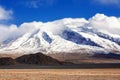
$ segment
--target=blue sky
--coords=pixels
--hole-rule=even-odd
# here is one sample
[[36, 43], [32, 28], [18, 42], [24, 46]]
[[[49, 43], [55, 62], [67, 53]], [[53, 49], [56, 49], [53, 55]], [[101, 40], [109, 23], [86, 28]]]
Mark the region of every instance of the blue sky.
[[102, 13], [108, 16], [113, 16], [120, 17], [120, 8], [119, 3], [120, 5], [120, 0], [0, 0], [0, 5], [6, 12], [7, 17], [9, 17], [9, 20], [4, 18], [4, 19], [0, 20], [0, 23], [6, 23], [19, 25], [25, 22], [39, 21], [48, 22], [46, 21], [51, 21], [59, 19], [71, 17], [74, 18], [79, 18], [83, 17], [87, 19], [88, 19], [98, 13]]

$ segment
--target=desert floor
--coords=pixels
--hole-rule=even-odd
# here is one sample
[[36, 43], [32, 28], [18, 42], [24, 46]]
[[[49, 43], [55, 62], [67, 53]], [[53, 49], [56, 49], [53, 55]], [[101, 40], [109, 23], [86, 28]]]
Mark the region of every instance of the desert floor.
[[0, 69], [0, 80], [120, 80], [120, 69]]

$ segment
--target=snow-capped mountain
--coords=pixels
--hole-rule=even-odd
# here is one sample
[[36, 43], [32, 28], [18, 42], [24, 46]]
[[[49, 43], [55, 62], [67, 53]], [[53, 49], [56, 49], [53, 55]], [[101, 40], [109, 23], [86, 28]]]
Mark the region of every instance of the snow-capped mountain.
[[[67, 18], [50, 22], [42, 23], [44, 22], [39, 22], [25, 23], [20, 26], [21, 30], [24, 28], [26, 28], [26, 32], [23, 31], [23, 34], [20, 35], [13, 38], [8, 38], [2, 42], [0, 47], [0, 51], [7, 52], [13, 51], [18, 52], [32, 52], [36, 51], [55, 52], [53, 51], [62, 52], [68, 52], [83, 51], [83, 50], [87, 52], [87, 53], [99, 51], [109, 52], [114, 51], [120, 51], [120, 37], [119, 33], [114, 32], [112, 33], [108, 27], [108, 31], [107, 28], [100, 27], [97, 22], [100, 22], [104, 19], [107, 20], [105, 19], [111, 20], [111, 17], [108, 17], [101, 14], [98, 14], [92, 18], [88, 20], [86, 20], [83, 18], [75, 18], [77, 19]], [[102, 16], [104, 18], [100, 18], [99, 21], [98, 20], [98, 16]], [[104, 26], [105, 22], [100, 25]], [[94, 22], [97, 21], [96, 23]], [[106, 24], [105, 26], [107, 26]], [[28, 31], [27, 29], [28, 27]]]

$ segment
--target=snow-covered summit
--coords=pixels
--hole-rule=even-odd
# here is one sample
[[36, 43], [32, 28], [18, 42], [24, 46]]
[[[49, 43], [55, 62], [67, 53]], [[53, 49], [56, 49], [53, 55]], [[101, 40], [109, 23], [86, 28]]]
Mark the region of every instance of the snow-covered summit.
[[[98, 14], [91, 18], [92, 19], [87, 20], [83, 18], [74, 18], [76, 19], [71, 18], [67, 18], [50, 22], [42, 23], [44, 22], [38, 22], [24, 23], [18, 28], [12, 31], [12, 33], [11, 37], [8, 37], [2, 41], [1, 40], [1, 44], [0, 51], [5, 51], [9, 52], [10, 51], [23, 52], [42, 51], [51, 52], [53, 51], [66, 52], [78, 50], [83, 50], [83, 49], [89, 52], [90, 50], [91, 52], [96, 51], [119, 51], [120, 49], [120, 36], [119, 32], [120, 28], [120, 19], [115, 17], [109, 17], [102, 14]], [[15, 36], [13, 37], [14, 34], [13, 34], [15, 31]], [[113, 24], [111, 20], [113, 20], [114, 23]], [[117, 24], [114, 24], [115, 23]], [[20, 35], [17, 35], [18, 34]]]

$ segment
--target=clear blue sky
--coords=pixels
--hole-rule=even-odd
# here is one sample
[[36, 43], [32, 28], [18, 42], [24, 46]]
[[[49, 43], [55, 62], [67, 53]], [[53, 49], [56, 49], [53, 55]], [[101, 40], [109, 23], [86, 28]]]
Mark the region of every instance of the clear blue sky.
[[41, 21], [45, 22], [50, 21], [52, 21], [58, 19], [70, 17], [75, 18], [79, 18], [83, 17], [87, 19], [93, 16], [97, 13], [102, 13], [109, 16], [113, 16], [120, 17], [120, 5], [119, 7], [120, 0], [0, 0], [0, 6], [4, 7], [5, 9], [12, 10], [13, 12], [13, 19], [9, 21], [11, 22], [11, 23], [19, 25], [23, 23], [24, 22]]

